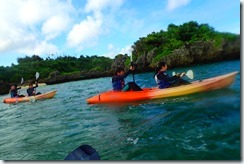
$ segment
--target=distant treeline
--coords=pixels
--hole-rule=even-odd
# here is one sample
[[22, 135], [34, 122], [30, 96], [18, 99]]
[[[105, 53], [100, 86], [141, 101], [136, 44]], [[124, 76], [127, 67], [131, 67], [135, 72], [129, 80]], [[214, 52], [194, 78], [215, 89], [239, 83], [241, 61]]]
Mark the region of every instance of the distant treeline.
[[12, 64], [12, 66], [10, 67], [5, 67], [1, 66], [0, 69], [0, 80], [2, 80], [8, 82], [20, 82], [20, 81], [22, 77], [26, 80], [34, 80], [35, 78], [35, 73], [38, 72], [40, 73], [40, 79], [47, 78], [51, 72], [58, 71], [61, 75], [80, 72], [81, 71], [101, 71], [110, 70], [111, 68], [112, 59], [106, 57], [94, 56], [88, 57], [81, 56], [78, 58], [69, 56], [57, 57], [56, 59], [52, 59], [50, 58], [44, 59], [36, 55], [30, 56], [32, 57], [27, 56], [23, 58], [18, 58], [17, 60], [18, 64], [16, 65]]
[[[143, 54], [147, 53], [152, 50], [156, 48], [156, 55], [150, 64], [153, 65], [160, 61], [161, 58], [166, 55], [170, 55], [172, 51], [178, 48], [187, 43], [192, 43], [198, 41], [204, 41], [213, 40], [217, 47], [223, 39], [231, 41], [235, 39], [240, 36], [235, 34], [229, 33], [221, 33], [216, 31], [211, 27], [207, 24], [199, 24], [195, 21], [191, 21], [178, 26], [173, 24], [168, 25], [167, 31], [162, 30], [159, 32], [153, 32], [145, 37], [140, 38], [136, 41], [132, 47], [133, 49], [133, 58], [135, 61]], [[39, 72], [42, 79], [47, 78], [51, 72], [58, 71], [61, 75], [68, 74], [76, 73], [82, 71], [108, 71], [112, 69], [111, 66], [114, 60], [107, 57], [96, 56], [87, 56], [85, 57], [81, 55], [79, 58], [75, 57], [67, 56], [61, 56], [54, 59], [49, 57], [44, 59], [36, 55], [31, 56], [27, 56], [23, 58], [17, 58], [18, 65], [13, 64], [9, 67], [0, 66], [0, 80], [8, 82], [19, 82], [22, 77], [27, 80], [35, 79], [35, 72]], [[129, 63], [129, 56], [125, 63], [128, 65]]]

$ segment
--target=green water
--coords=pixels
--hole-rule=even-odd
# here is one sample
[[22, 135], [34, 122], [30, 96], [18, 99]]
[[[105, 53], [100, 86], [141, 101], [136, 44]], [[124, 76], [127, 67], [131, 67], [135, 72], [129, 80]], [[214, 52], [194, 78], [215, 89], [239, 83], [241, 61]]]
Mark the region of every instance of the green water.
[[[142, 101], [137, 103], [120, 105], [121, 106], [88, 105], [85, 100], [89, 97], [104, 91], [111, 89], [111, 78], [103, 78], [72, 82], [49, 86], [39, 87], [38, 91], [44, 92], [56, 89], [58, 90], [56, 95], [53, 99], [12, 105], [0, 103], [0, 160], [62, 160], [74, 149], [83, 144], [88, 144], [94, 147], [98, 152], [102, 160], [240, 160], [241, 156], [240, 123], [240, 99], [241, 95], [240, 90], [240, 74], [238, 74], [235, 81], [229, 88], [208, 92], [172, 98], [161, 99], [150, 101]], [[172, 70], [173, 71], [185, 71], [192, 69], [197, 80], [211, 77], [235, 71], [240, 71], [240, 61], [229, 61]], [[142, 87], [150, 87], [155, 86], [153, 73], [137, 74], [135, 77], [137, 83]], [[0, 96], [1, 101], [9, 95]], [[131, 75], [125, 80], [128, 81], [132, 80]], [[23, 89], [22, 93], [26, 93]]]

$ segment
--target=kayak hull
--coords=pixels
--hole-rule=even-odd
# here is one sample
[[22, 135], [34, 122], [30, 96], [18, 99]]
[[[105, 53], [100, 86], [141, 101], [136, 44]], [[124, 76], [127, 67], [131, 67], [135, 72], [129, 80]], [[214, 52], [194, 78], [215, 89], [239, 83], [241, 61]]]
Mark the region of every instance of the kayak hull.
[[54, 97], [57, 91], [55, 90], [53, 91], [52, 91], [38, 95], [34, 96], [19, 97], [13, 98], [5, 98], [3, 101], [3, 103], [10, 103], [8, 104], [14, 103], [25, 102], [34, 101], [42, 99], [49, 99]]
[[87, 99], [87, 103], [91, 104], [110, 103], [117, 103], [130, 102], [142, 100], [146, 100], [163, 98], [179, 96], [191, 94], [200, 92], [204, 92], [223, 88], [230, 86], [233, 82], [238, 71], [231, 73], [203, 80], [201, 80], [195, 81], [188, 85], [184, 85], [176, 87], [170, 88], [161, 89], [155, 88], [144, 88], [143, 91], [129, 91], [125, 92], [117, 91], [109, 91], [99, 94]]

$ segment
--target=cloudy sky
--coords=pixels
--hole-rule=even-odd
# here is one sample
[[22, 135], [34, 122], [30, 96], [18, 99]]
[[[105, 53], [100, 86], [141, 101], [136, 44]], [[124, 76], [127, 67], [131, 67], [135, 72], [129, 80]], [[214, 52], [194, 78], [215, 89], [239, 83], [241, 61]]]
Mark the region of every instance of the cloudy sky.
[[43, 58], [47, 58], [50, 54], [54, 54], [53, 57], [67, 55], [79, 57], [81, 55], [87, 56], [94, 55], [104, 56], [112, 58], [119, 53], [128, 53], [130, 46], [141, 37], [143, 37], [154, 31], [166, 30], [168, 25], [172, 23], [178, 25], [191, 21], [196, 21], [200, 24], [207, 23], [216, 30], [222, 32], [228, 32], [240, 34], [240, 1], [234, 0], [137, 0], [0, 0], [0, 66], [10, 66], [12, 63], [17, 64], [17, 57], [30, 56], [34, 54], [39, 55]]

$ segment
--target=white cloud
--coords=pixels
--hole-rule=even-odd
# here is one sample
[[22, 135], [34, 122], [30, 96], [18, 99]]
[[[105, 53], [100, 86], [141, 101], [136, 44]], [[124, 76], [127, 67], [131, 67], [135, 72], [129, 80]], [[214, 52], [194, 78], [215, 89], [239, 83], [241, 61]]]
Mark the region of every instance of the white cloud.
[[[113, 14], [122, 4], [124, 0], [87, 0], [87, 2], [83, 9], [84, 13], [76, 13], [82, 9], [73, 7], [71, 0], [64, 1], [62, 0], [19, 0], [7, 0], [9, 1], [0, 0], [0, 12], [1, 10], [0, 19], [0, 53], [15, 52], [19, 52], [31, 54], [49, 53], [49, 51], [57, 51], [57, 46], [53, 45], [52, 41], [58, 37], [67, 34], [66, 43], [70, 48], [80, 49], [88, 47], [92, 47], [96, 45], [102, 35], [108, 34], [113, 26], [110, 20], [114, 19]], [[77, 21], [77, 16], [85, 16], [85, 19]], [[74, 24], [75, 22], [79, 23]], [[78, 15], [83, 14], [85, 15]]]
[[[0, 30], [1, 37], [0, 38], [0, 52], [12, 51], [21, 49], [28, 45], [34, 43], [36, 39], [36, 37], [34, 34], [26, 32], [26, 31], [20, 28], [16, 27], [9, 27], [8, 30]], [[3, 33], [6, 31], [8, 33]]]
[[56, 46], [45, 41], [41, 41], [43, 42], [37, 42], [24, 48], [25, 49], [20, 49], [19, 52], [25, 54], [34, 55], [32, 54], [39, 55], [54, 54], [59, 53], [59, 50], [57, 46], [56, 48]]
[[126, 54], [131, 55], [131, 50], [132, 50], [131, 46], [127, 46], [123, 48], [122, 48], [119, 53], [120, 54]]
[[[81, 20], [79, 24], [75, 24], [72, 29], [69, 33], [67, 37], [67, 43], [68, 47], [75, 48], [81, 50], [88, 47], [92, 47], [96, 45], [101, 35], [108, 33], [109, 29], [109, 24], [105, 23], [110, 16], [113, 11], [114, 10], [119, 8], [123, 2], [123, 0], [98, 0], [100, 1], [94, 0], [87, 0], [87, 3], [84, 8], [85, 12], [90, 15], [87, 16], [85, 20]], [[110, 11], [110, 14], [106, 15], [103, 10], [108, 8], [111, 10], [106, 10], [106, 12]]]
[[90, 12], [94, 12], [94, 13], [99, 11], [100, 12], [104, 9], [109, 8], [113, 10], [114, 9], [116, 9], [122, 5], [123, 1], [124, 0], [87, 0], [87, 3], [85, 7], [85, 11], [89, 13]]
[[64, 31], [68, 28], [69, 22], [69, 18], [65, 19], [64, 18], [66, 17], [58, 16], [52, 16], [52, 17], [47, 20], [47, 21], [43, 23], [42, 30], [43, 35], [46, 36], [46, 40], [54, 39], [55, 38]]
[[37, 5], [36, 1], [21, 1], [24, 2], [20, 5], [18, 6], [20, 7], [18, 11], [17, 9], [17, 12], [20, 22], [27, 25], [31, 25], [39, 22], [46, 18], [48, 15], [48, 13], [43, 10], [42, 11], [42, 7], [45, 7], [45, 11], [47, 8], [47, 6], [39, 3], [40, 6]]
[[114, 45], [110, 43], [108, 46], [108, 53], [101, 55], [107, 57], [114, 59], [113, 58], [119, 54], [126, 54], [131, 55], [131, 47], [132, 46], [128, 45], [123, 48], [118, 48], [114, 46]]
[[173, 10], [180, 7], [187, 5], [190, 1], [191, 0], [168, 0], [167, 5], [167, 9], [169, 10]]
[[43, 1], [35, 0], [28, 0], [30, 1], [18, 0], [22, 2], [20, 6], [19, 4], [19, 9], [16, 11], [20, 20], [23, 24], [33, 25], [34, 24], [38, 24], [44, 22], [50, 18], [50, 17], [57, 16], [62, 17], [65, 21], [65, 19], [69, 18], [68, 15], [73, 12], [74, 9], [71, 3], [69, 2], [64, 2], [60, 0], [51, 0], [53, 1], [47, 0], [41, 0]]
[[[79, 47], [81, 50], [83, 47], [83, 45], [88, 44], [94, 44], [98, 38], [101, 32], [100, 29], [102, 24], [102, 20], [96, 19], [92, 17], [88, 16], [85, 20], [81, 21], [80, 24], [76, 24], [73, 28], [69, 33], [67, 38], [67, 42], [68, 46], [73, 47]], [[89, 45], [85, 45], [88, 46], [89, 48]]]
[[1, 10], [0, 19], [0, 53], [13, 52], [24, 52], [32, 54], [36, 52], [41, 52], [45, 53], [45, 48], [47, 52], [51, 49], [55, 49], [57, 47], [44, 40], [54, 39], [64, 31], [67, 30], [68, 25], [71, 21], [70, 16], [74, 11], [73, 7], [69, 1], [65, 1], [53, 0], [52, 1], [46, 0], [38, 1], [40, 0], [7, 0], [9, 1], [0, 0], [0, 12]]

